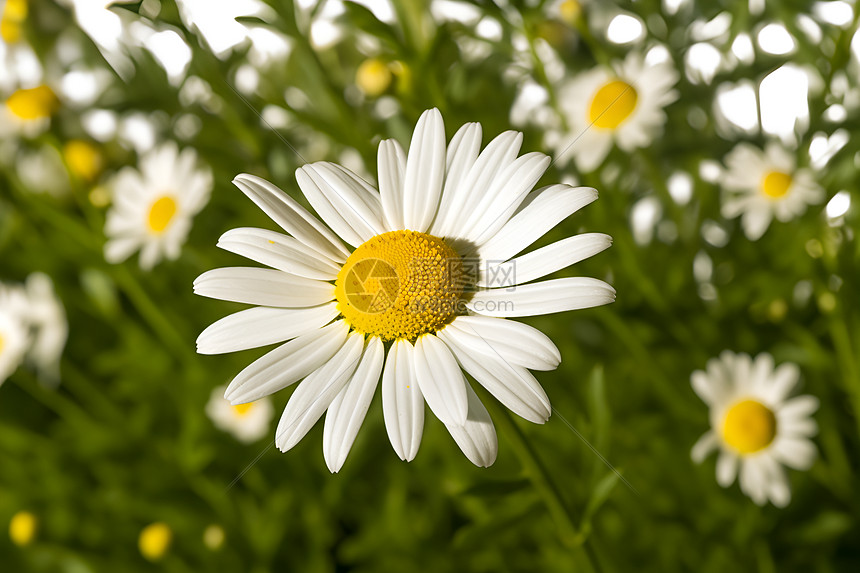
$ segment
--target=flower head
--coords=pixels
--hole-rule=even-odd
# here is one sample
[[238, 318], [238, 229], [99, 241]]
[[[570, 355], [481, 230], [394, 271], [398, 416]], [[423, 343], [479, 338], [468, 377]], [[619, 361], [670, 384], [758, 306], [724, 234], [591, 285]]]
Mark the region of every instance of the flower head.
[[762, 150], [745, 143], [738, 144], [726, 157], [727, 171], [723, 180], [724, 192], [721, 214], [729, 219], [742, 215], [742, 226], [747, 237], [751, 240], [756, 240], [764, 234], [774, 216], [780, 221], [785, 222], [800, 216], [806, 211], [807, 205], [821, 202], [825, 195], [809, 169], [797, 168], [795, 158], [778, 144], [771, 142]]
[[[559, 104], [567, 122], [568, 133], [579, 137], [569, 151], [578, 168], [587, 172], [596, 169], [605, 158], [614, 143], [622, 150], [629, 152], [650, 144], [666, 122], [665, 107], [677, 98], [677, 94], [672, 88], [678, 80], [678, 73], [668, 64], [647, 65], [639, 54], [630, 53], [624, 61], [614, 63], [611, 69], [597, 68], [566, 81], [559, 89]], [[551, 133], [558, 153], [562, 153], [570, 143], [570, 138]]]
[[0, 137], [12, 135], [21, 135], [27, 137], [34, 137], [42, 133], [49, 127], [51, 118], [59, 107], [60, 102], [56, 94], [49, 86], [43, 84], [34, 87], [17, 89], [6, 96], [0, 107]]
[[13, 543], [21, 547], [28, 545], [34, 540], [38, 529], [38, 519], [33, 513], [26, 511], [18, 511], [12, 518], [9, 525], [9, 536]]
[[197, 167], [197, 154], [190, 147], [180, 152], [174, 143], [167, 143], [145, 155], [141, 160], [139, 170], [129, 167], [124, 168], [113, 181], [113, 206], [107, 216], [105, 231], [109, 239], [105, 246], [105, 257], [109, 262], [117, 263], [126, 259], [136, 250], [140, 249], [140, 265], [145, 271], [150, 269], [162, 258], [177, 259], [191, 226], [191, 220], [208, 202], [212, 184], [212, 175], [208, 167]]
[[139, 550], [146, 559], [153, 562], [158, 561], [165, 555], [170, 546], [173, 535], [171, 528], [165, 523], [161, 522], [155, 522], [144, 527], [139, 534], [138, 545]]
[[25, 319], [24, 312], [26, 305], [25, 299], [20, 289], [0, 285], [0, 385], [16, 370], [23, 360], [28, 348], [30, 340], [29, 327]]
[[436, 109], [423, 113], [416, 126], [408, 156], [395, 140], [382, 141], [379, 148], [379, 191], [342, 166], [324, 162], [305, 165], [295, 173], [300, 188], [325, 224], [272, 184], [253, 175], [239, 175], [233, 182], [289, 235], [261, 229], [234, 229], [221, 236], [218, 246], [273, 268], [223, 268], [204, 273], [193, 283], [196, 294], [255, 305], [214, 323], [198, 337], [198, 352], [210, 355], [283, 342], [238, 374], [224, 393], [233, 405], [251, 402], [301, 380], [281, 418], [274, 441], [283, 452], [293, 447], [326, 411], [323, 440], [324, 457], [331, 472], [341, 469], [381, 378], [384, 421], [392, 445], [399, 458], [409, 461], [417, 454], [423, 431], [425, 402], [446, 427], [467, 457], [479, 467], [493, 464], [498, 447], [491, 418], [463, 374], [463, 369], [512, 411], [531, 421], [542, 424], [551, 414], [548, 397], [529, 370], [552, 370], [562, 358], [554, 344], [539, 330], [505, 318], [543, 314], [607, 304], [615, 299], [615, 290], [601, 280], [578, 277], [532, 282], [606, 249], [612, 239], [594, 232], [568, 238], [521, 256], [515, 256], [564, 219], [598, 197], [595, 190], [556, 184], [531, 191], [549, 165], [549, 158], [537, 152], [518, 156], [522, 138], [516, 131], [500, 134], [481, 151], [481, 125], [465, 124], [446, 146], [442, 116]]
[[812, 396], [786, 397], [798, 381], [799, 371], [796, 365], [787, 362], [775, 368], [773, 358], [765, 352], [752, 359], [747, 355], [725, 351], [716, 359], [709, 360], [706, 371], [695, 371], [692, 376], [693, 389], [710, 407], [711, 430], [705, 433], [692, 449], [692, 457], [698, 464], [715, 448], [721, 449], [717, 464], [717, 482], [726, 488], [734, 481], [740, 463], [739, 478], [741, 490], [761, 506], [769, 500], [776, 506], [786, 506], [790, 500], [790, 490], [782, 465], [798, 469], [808, 469], [814, 461], [816, 450], [809, 437], [815, 434], [817, 427], [810, 415], [818, 408], [818, 400]]
[[230, 433], [238, 440], [244, 443], [250, 443], [258, 440], [268, 432], [270, 422], [274, 412], [271, 401], [267, 398], [244, 404], [232, 405], [223, 396], [226, 386], [214, 388], [206, 405], [206, 412], [216, 427], [223, 431]]

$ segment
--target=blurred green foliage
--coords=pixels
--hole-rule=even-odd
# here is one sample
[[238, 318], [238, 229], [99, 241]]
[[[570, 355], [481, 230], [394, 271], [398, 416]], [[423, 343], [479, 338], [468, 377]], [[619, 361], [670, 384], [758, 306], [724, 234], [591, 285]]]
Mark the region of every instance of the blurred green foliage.
[[[102, 259], [104, 207], [92, 204], [92, 190], [123, 165], [135, 165], [135, 152], [117, 136], [98, 144], [107, 168], [96, 185], [71, 177], [68, 194], [31, 194], [13, 162], [0, 170], [0, 279], [19, 282], [36, 269], [52, 276], [71, 326], [58, 390], [44, 389], [24, 366], [0, 388], [0, 524], [24, 508], [39, 518], [37, 538], [23, 549], [0, 535], [0, 560], [4, 571], [488, 571], [587, 571], [589, 558], [603, 571], [854, 571], [860, 563], [860, 368], [860, 331], [857, 163], [860, 141], [854, 136], [819, 173], [828, 196], [849, 189], [855, 205], [838, 225], [828, 224], [822, 203], [791, 224], [774, 224], [757, 243], [719, 216], [719, 187], [698, 175], [702, 160], [720, 161], [736, 142], [719, 134], [711, 113], [717, 82], [761, 78], [788, 60], [819, 70], [823, 85], [810, 98], [810, 127], [798, 134], [803, 152], [815, 133], [858, 132], [858, 109], [835, 126], [822, 116], [832, 102], [831, 82], [851, 66], [849, 46], [857, 26], [820, 25], [824, 38], [816, 44], [797, 28], [798, 14], [809, 12], [807, 2], [770, 2], [758, 16], [736, 1], [696, 3], [671, 14], [656, 0], [619, 3], [646, 23], [646, 41], [634, 47], [610, 45], [589, 24], [597, 3], [587, 4], [575, 27], [557, 19], [549, 2], [473, 2], [476, 9], [502, 26], [499, 39], [483, 38], [472, 24], [432, 19], [427, 0], [394, 2], [394, 23], [384, 23], [363, 7], [349, 2], [336, 20], [345, 36], [322, 50], [310, 42], [310, 24], [324, 8], [299, 9], [291, 0], [271, 0], [264, 24], [288, 36], [292, 45], [288, 57], [262, 68], [253, 94], [237, 90], [237, 73], [248, 63], [247, 43], [219, 59], [184, 22], [172, 0], [115, 5], [113, 11], [177, 33], [193, 50], [188, 75], [205, 80], [213, 94], [209, 103], [185, 103], [152, 53], [128, 48], [134, 72], [121, 80], [62, 3], [32, 0], [24, 33], [49, 74], [69, 41], [80, 49], [80, 63], [111, 75], [92, 107], [123, 114], [143, 111], [155, 124], [158, 137], [195, 147], [215, 174], [211, 204], [197, 217], [181, 258], [144, 274], [132, 260], [112, 267]], [[409, 465], [399, 461], [387, 442], [377, 397], [342, 472], [330, 476], [320, 454], [321, 424], [285, 456], [268, 447], [268, 438], [249, 448], [213, 428], [203, 409], [210, 392], [262, 353], [259, 349], [214, 357], [196, 356], [193, 339], [206, 325], [241, 306], [193, 297], [191, 281], [205, 269], [244, 263], [213, 246], [220, 233], [237, 226], [273, 226], [229, 181], [243, 171], [269, 178], [303, 202], [291, 173], [306, 160], [339, 160], [345, 150], [355, 148], [372, 176], [378, 140], [393, 136], [406, 145], [417, 116], [427, 107], [440, 107], [449, 136], [465, 121], [481, 121], [485, 140], [507, 129], [517, 85], [501, 80], [513, 64], [551, 90], [534, 51], [516, 55], [511, 37], [522, 34], [533, 44], [548, 38], [571, 75], [652, 43], [664, 44], [680, 66], [690, 46], [689, 26], [727, 11], [733, 15], [724, 53], [736, 35], [768, 21], [783, 21], [800, 46], [790, 57], [757, 52], [754, 63], [718, 73], [712, 84], [694, 83], [682, 75], [664, 135], [647, 149], [629, 155], [616, 150], [596, 174], [551, 167], [542, 184], [571, 175], [601, 191], [601, 200], [562, 223], [540, 245], [583, 230], [610, 233], [614, 248], [574, 268], [578, 275], [608, 278], [620, 295], [610, 307], [527, 319], [557, 342], [564, 359], [558, 371], [537, 374], [558, 413], [543, 427], [493, 416], [501, 436], [498, 462], [488, 470], [475, 468], [461, 455], [441, 424], [429, 415], [420, 455]], [[724, 491], [715, 482], [713, 460], [694, 467], [688, 451], [708, 425], [706, 408], [690, 389], [689, 374], [725, 348], [796, 362], [803, 371], [803, 392], [819, 397], [820, 459], [808, 473], [790, 472], [794, 500], [786, 510], [756, 506], [734, 486]], [[386, 117], [354, 85], [356, 68], [370, 55], [397, 65], [385, 97], [397, 103]], [[674, 234], [636, 243], [630, 227], [631, 207], [642, 197], [656, 197]], [[20, 153], [85, 137], [80, 108], [61, 107], [48, 133], [16, 144]], [[160, 563], [148, 563], [137, 550], [141, 528], [161, 520], [173, 529], [173, 543]], [[573, 545], [540, 487], [556, 487], [577, 529]], [[693, 176], [693, 198], [682, 206], [671, 199], [665, 180], [676, 171]], [[713, 263], [712, 296], [704, 296], [692, 272], [693, 260], [703, 252]], [[720, 221], [730, 239], [720, 248], [702, 238], [705, 221]], [[210, 523], [224, 527], [227, 541], [214, 552], [202, 540]], [[562, 420], [562, 416], [619, 470], [635, 491], [626, 486]], [[273, 130], [260, 116], [268, 105], [286, 110], [289, 121]], [[463, 57], [464, 44], [488, 44], [489, 54], [477, 61]], [[542, 150], [542, 132], [526, 129], [523, 150]], [[189, 116], [200, 130], [182, 139], [176, 129]], [[532, 451], [554, 483], [541, 485]], [[798, 281], [809, 281], [810, 296], [797, 297]], [[689, 116], [703, 112], [704, 123], [691, 128]], [[273, 396], [281, 409], [289, 391]], [[587, 538], [588, 559], [577, 544]]]

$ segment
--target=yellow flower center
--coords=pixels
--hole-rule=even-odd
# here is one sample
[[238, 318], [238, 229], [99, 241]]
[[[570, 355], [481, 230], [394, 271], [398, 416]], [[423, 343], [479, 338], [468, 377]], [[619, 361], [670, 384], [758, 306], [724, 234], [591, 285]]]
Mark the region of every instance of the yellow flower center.
[[744, 400], [735, 404], [729, 409], [724, 418], [722, 432], [725, 443], [741, 454], [750, 454], [766, 448], [773, 440], [776, 434], [776, 418], [773, 412], [761, 403], [754, 400]]
[[80, 140], [72, 140], [64, 144], [63, 153], [70, 172], [79, 177], [86, 180], [91, 181], [98, 175], [102, 168], [102, 158], [97, 147], [88, 142]]
[[12, 518], [9, 525], [9, 536], [13, 543], [19, 546], [25, 546], [29, 544], [33, 541], [37, 530], [38, 524], [37, 518], [32, 513], [25, 511], [18, 511]]
[[172, 532], [168, 525], [161, 522], [157, 522], [147, 526], [141, 531], [138, 542], [139, 549], [142, 555], [150, 561], [157, 561], [163, 557], [170, 545], [172, 538]]
[[792, 176], [786, 173], [777, 171], [770, 171], [762, 178], [760, 186], [763, 194], [771, 199], [781, 199], [786, 195], [792, 183]]
[[366, 94], [372, 97], [378, 96], [385, 92], [391, 82], [392, 74], [386, 63], [378, 59], [372, 58], [364, 61], [358, 68], [356, 74], [356, 85]]
[[575, 0], [564, 0], [559, 6], [559, 12], [562, 20], [572, 25], [575, 24], [581, 13], [582, 9], [580, 3]]
[[157, 199], [150, 207], [148, 218], [148, 223], [150, 231], [157, 234], [163, 232], [173, 218], [177, 210], [177, 205], [175, 200], [171, 197], [166, 195]]
[[462, 259], [457, 252], [441, 239], [427, 234], [408, 230], [398, 230], [375, 236], [357, 248], [346, 261], [336, 279], [336, 295], [339, 311], [353, 328], [362, 333], [379, 336], [384, 340], [402, 339], [413, 340], [422, 334], [434, 332], [445, 326], [457, 314], [465, 278]]
[[632, 113], [636, 107], [638, 99], [637, 91], [633, 86], [623, 81], [617, 79], [607, 83], [598, 90], [592, 99], [589, 112], [589, 118], [595, 127], [603, 129], [617, 129]]
[[6, 105], [10, 112], [22, 120], [36, 120], [50, 117], [59, 104], [56, 95], [48, 86], [42, 85], [34, 88], [17, 90], [6, 100]]
[[255, 403], [251, 402], [249, 403], [241, 404], [232, 406], [236, 415], [240, 417], [243, 417], [247, 415], [253, 407]]
[[4, 42], [11, 44], [19, 41], [21, 36], [21, 24], [25, 21], [28, 11], [28, 7], [27, 0], [6, 0], [0, 21], [0, 35]]
[[5, 344], [4, 338], [1, 333], [0, 336], [0, 353], [1, 355]]

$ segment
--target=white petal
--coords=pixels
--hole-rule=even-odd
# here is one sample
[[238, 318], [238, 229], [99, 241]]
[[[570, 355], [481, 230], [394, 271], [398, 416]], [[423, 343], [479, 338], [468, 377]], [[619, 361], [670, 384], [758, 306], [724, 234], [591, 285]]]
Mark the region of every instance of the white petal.
[[415, 378], [413, 365], [414, 351], [412, 344], [404, 340], [398, 340], [390, 347], [382, 378], [382, 400], [385, 426], [392, 446], [399, 457], [405, 461], [411, 461], [418, 452], [423, 432], [424, 414], [424, 400]]
[[791, 498], [790, 489], [785, 472], [776, 460], [770, 455], [764, 454], [759, 457], [765, 476], [765, 486], [767, 496], [776, 507], [782, 508], [787, 506]]
[[145, 271], [150, 271], [161, 258], [161, 243], [158, 241], [147, 241], [142, 244], [139, 259], [139, 266]]
[[735, 455], [725, 451], [721, 451], [717, 461], [716, 470], [716, 478], [719, 485], [723, 487], [728, 487], [735, 479], [737, 471], [738, 459]]
[[468, 406], [465, 380], [461, 370], [447, 346], [436, 335], [429, 334], [418, 338], [414, 347], [414, 369], [419, 387], [431, 411], [445, 424], [462, 425], [466, 421]]
[[696, 393], [704, 402], [710, 406], [721, 403], [724, 395], [719, 386], [713, 383], [712, 378], [702, 370], [696, 370], [691, 376], [691, 384], [693, 389]]
[[248, 403], [275, 392], [301, 379], [317, 369], [332, 358], [343, 345], [349, 332], [349, 326], [342, 320], [315, 331], [298, 337], [269, 352], [249, 365], [237, 375], [229, 385], [225, 393], [225, 398], [235, 404]]
[[373, 337], [368, 340], [359, 364], [352, 378], [336, 397], [328, 409], [325, 420], [323, 439], [323, 453], [327, 466], [332, 473], [336, 473], [343, 465], [366, 415], [379, 381], [384, 359], [384, 346], [378, 337]]
[[742, 491], [750, 497], [757, 505], [762, 506], [766, 504], [768, 499], [768, 477], [763, 462], [763, 457], [754, 457], [746, 458], [740, 466], [739, 483]]
[[542, 153], [533, 152], [521, 156], [497, 174], [491, 185], [467, 221], [458, 232], [458, 236], [466, 237], [476, 244], [481, 244], [491, 237], [507, 222], [529, 193], [550, 164], [550, 158]]
[[554, 370], [561, 361], [560, 352], [551, 340], [539, 330], [520, 322], [504, 319], [475, 315], [458, 317], [446, 328], [461, 346], [490, 357], [507, 361], [512, 364], [535, 370]]
[[530, 245], [563, 220], [581, 208], [597, 199], [597, 191], [591, 188], [562, 185], [553, 185], [532, 192], [525, 200], [515, 215], [491, 238], [479, 248], [480, 259], [506, 261]]
[[742, 224], [746, 237], [752, 241], [758, 240], [764, 233], [767, 229], [772, 219], [772, 212], [766, 207], [752, 204], [742, 218]]
[[768, 353], [764, 352], [757, 355], [753, 361], [751, 375], [748, 383], [755, 393], [765, 392], [769, 385], [770, 377], [774, 371], [774, 362], [773, 357]]
[[275, 442], [280, 451], [285, 452], [292, 448], [313, 426], [349, 381], [358, 365], [364, 345], [364, 335], [353, 332], [339, 351], [329, 361], [309, 375], [298, 386], [286, 406], [277, 428]]
[[244, 310], [222, 318], [205, 329], [197, 339], [197, 352], [201, 354], [218, 354], [238, 351], [267, 345], [285, 341], [304, 334], [315, 331], [333, 320], [339, 313], [335, 301], [320, 306], [296, 309], [282, 308], [256, 307]]
[[467, 419], [463, 425], [452, 425], [446, 424], [447, 429], [461, 450], [472, 463], [480, 467], [488, 467], [495, 462], [498, 450], [498, 443], [495, 429], [489, 414], [471, 387], [467, 385], [468, 413]]
[[424, 112], [417, 123], [410, 145], [404, 178], [403, 211], [405, 228], [421, 232], [427, 231], [434, 219], [438, 206], [445, 174], [445, 159], [446, 161], [444, 124], [440, 112], [435, 108]]
[[776, 440], [773, 446], [773, 454], [778, 461], [783, 464], [792, 468], [800, 470], [808, 470], [813, 464], [817, 455], [817, 451], [813, 443], [809, 439], [779, 436]]
[[708, 455], [712, 451], [718, 447], [718, 439], [714, 431], [708, 431], [700, 437], [700, 438], [693, 447], [691, 451], [691, 457], [692, 461], [698, 464], [702, 462]]
[[385, 223], [387, 230], [399, 230], [404, 228], [403, 217], [403, 203], [404, 183], [406, 164], [406, 156], [400, 144], [394, 138], [380, 142], [378, 153], [378, 168], [379, 188]]
[[608, 248], [612, 243], [612, 238], [608, 235], [597, 233], [587, 233], [570, 237], [506, 262], [484, 261], [479, 270], [478, 286], [499, 287], [507, 287], [532, 281], [579, 262]]
[[790, 419], [794, 420], [807, 418], [819, 408], [819, 402], [816, 397], [808, 395], [803, 395], [791, 399], [785, 402], [778, 410], [778, 416], [782, 419]]
[[480, 357], [458, 343], [447, 328], [439, 332], [438, 336], [448, 345], [460, 365], [506, 407], [516, 414], [534, 423], [543, 424], [551, 415], [550, 403], [546, 393], [531, 373], [524, 368], [514, 366], [496, 358]]
[[443, 235], [439, 230], [453, 203], [455, 194], [461, 191], [460, 184], [471, 168], [478, 156], [480, 149], [482, 131], [480, 123], [467, 123], [462, 126], [452, 138], [447, 148], [447, 169], [444, 186], [436, 219], [431, 227], [430, 233], [437, 237]]
[[334, 280], [340, 270], [340, 266], [306, 246], [295, 238], [269, 230], [256, 228], [236, 228], [226, 232], [219, 238], [217, 246], [223, 249], [276, 269], [302, 277], [326, 281]]
[[[613, 139], [610, 134], [599, 133], [599, 136], [590, 138], [587, 142], [582, 139], [575, 140], [570, 144], [570, 149], [573, 153], [574, 161], [581, 172], [591, 172], [601, 164], [608, 154], [612, 147]], [[558, 157], [569, 151], [568, 149], [563, 149], [558, 155]], [[592, 127], [585, 127], [590, 131], [594, 132]]]
[[465, 306], [470, 310], [482, 315], [502, 317], [514, 317], [540, 315], [593, 307], [615, 302], [615, 289], [604, 282], [597, 279], [585, 277], [569, 277], [514, 287], [510, 289], [490, 289], [476, 292]]
[[305, 307], [319, 305], [334, 299], [334, 284], [291, 275], [278, 270], [247, 267], [228, 267], [207, 271], [195, 279], [193, 287], [194, 293], [199, 295], [222, 300], [265, 306], [284, 307]]
[[104, 255], [107, 262], [114, 264], [124, 261], [140, 246], [141, 242], [140, 238], [136, 237], [121, 237], [108, 240], [104, 248]]
[[350, 254], [335, 234], [288, 195], [273, 184], [261, 178], [247, 174], [239, 174], [232, 182], [268, 215], [280, 227], [303, 243], [336, 262], [343, 263]]
[[479, 201], [483, 198], [497, 174], [506, 166], [515, 159], [522, 141], [522, 134], [514, 131], [507, 131], [494, 138], [485, 148], [478, 157], [460, 183], [452, 193], [452, 199], [450, 205], [446, 206], [445, 212], [440, 211], [439, 216], [444, 220], [439, 224], [434, 226], [437, 235], [448, 237], [460, 237], [463, 224], [474, 211]]
[[775, 369], [771, 375], [768, 386], [765, 391], [767, 396], [773, 404], [782, 403], [798, 382], [800, 375], [800, 371], [797, 365], [792, 363], [784, 363]]
[[327, 224], [347, 243], [356, 247], [384, 231], [381, 217], [381, 205], [371, 206], [373, 196], [343, 172], [327, 162], [319, 162], [301, 167], [296, 172], [297, 182], [310, 203]]

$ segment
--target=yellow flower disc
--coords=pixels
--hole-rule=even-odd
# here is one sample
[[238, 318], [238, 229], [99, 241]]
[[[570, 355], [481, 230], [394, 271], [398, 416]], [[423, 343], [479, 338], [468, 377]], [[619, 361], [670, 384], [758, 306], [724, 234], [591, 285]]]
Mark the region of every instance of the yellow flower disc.
[[232, 406], [236, 415], [243, 417], [248, 414], [254, 405], [253, 401], [248, 403], [235, 405]]
[[28, 89], [21, 89], [16, 91], [10, 95], [6, 102], [7, 107], [12, 114], [23, 120], [36, 120], [50, 117], [56, 109], [59, 103], [55, 94], [48, 86], [42, 85], [37, 87]]
[[5, 43], [12, 44], [17, 42], [21, 39], [22, 33], [22, 24], [26, 19], [28, 12], [28, 7], [27, 0], [6, 0], [0, 20], [0, 36]]
[[336, 282], [336, 295], [339, 311], [354, 329], [365, 334], [378, 336], [385, 340], [403, 339], [412, 340], [423, 334], [435, 332], [450, 322], [457, 314], [464, 283], [463, 261], [456, 251], [441, 239], [424, 233], [402, 230], [377, 235], [358, 247], [347, 260], [338, 275]]
[[151, 205], [148, 216], [148, 225], [151, 232], [156, 234], [161, 233], [165, 230], [174, 216], [177, 210], [177, 205], [175, 200], [168, 196], [162, 196]]
[[87, 181], [93, 181], [102, 169], [102, 157], [97, 147], [87, 141], [79, 140], [71, 140], [64, 145], [63, 154], [69, 170], [73, 174]]
[[558, 10], [562, 20], [571, 25], [575, 24], [581, 15], [582, 9], [581, 4], [575, 0], [564, 0], [559, 6]]
[[169, 548], [172, 538], [172, 532], [168, 525], [162, 522], [157, 522], [147, 526], [141, 531], [138, 542], [139, 549], [142, 555], [149, 561], [156, 561], [162, 558]]
[[386, 63], [378, 59], [366, 59], [358, 68], [356, 74], [356, 85], [366, 94], [372, 97], [378, 96], [385, 92], [390, 84], [392, 79], [392, 74]]
[[787, 194], [792, 182], [792, 176], [786, 173], [777, 171], [770, 171], [761, 179], [761, 190], [764, 195], [772, 199], [781, 199]]
[[773, 412], [761, 403], [754, 400], [744, 400], [735, 404], [729, 409], [724, 418], [722, 432], [725, 443], [741, 454], [751, 454], [766, 448], [773, 440], [776, 434], [776, 418]]
[[34, 514], [26, 511], [19, 511], [12, 517], [9, 527], [9, 536], [13, 543], [22, 547], [31, 543], [35, 537], [38, 525], [38, 521]]
[[636, 107], [638, 100], [638, 95], [636, 89], [626, 82], [619, 80], [613, 80], [601, 87], [594, 96], [591, 102], [589, 112], [589, 119], [595, 127], [606, 129], [616, 129], [632, 114]]

